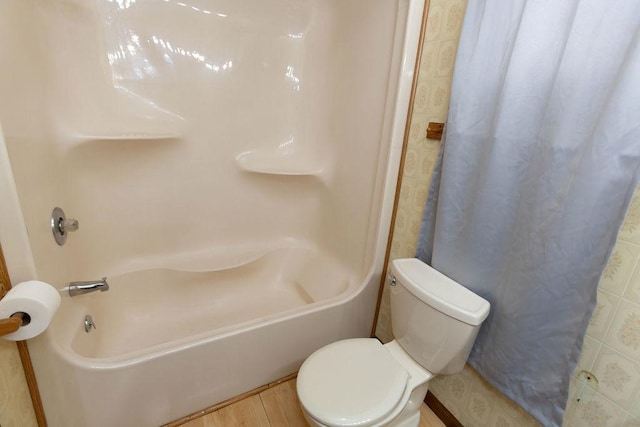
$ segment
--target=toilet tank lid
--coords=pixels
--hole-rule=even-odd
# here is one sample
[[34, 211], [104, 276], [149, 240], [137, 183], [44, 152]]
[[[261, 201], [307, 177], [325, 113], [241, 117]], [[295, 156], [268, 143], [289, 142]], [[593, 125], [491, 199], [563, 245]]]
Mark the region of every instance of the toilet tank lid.
[[488, 301], [416, 258], [394, 259], [392, 263], [391, 272], [403, 286], [419, 299], [441, 312], [458, 320], [473, 326], [481, 324], [489, 314], [490, 305]]

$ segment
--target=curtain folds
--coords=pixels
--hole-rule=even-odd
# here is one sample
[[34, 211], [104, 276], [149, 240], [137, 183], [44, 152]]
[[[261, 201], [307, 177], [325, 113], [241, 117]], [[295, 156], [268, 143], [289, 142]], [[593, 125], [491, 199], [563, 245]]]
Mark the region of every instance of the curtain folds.
[[469, 360], [482, 376], [536, 417], [544, 426], [561, 425], [568, 392], [568, 383], [580, 353], [583, 337], [595, 303], [597, 284], [611, 252], [640, 175], [640, 3], [636, 1], [568, 0], [561, 2], [543, 0], [477, 0], [469, 1], [457, 56], [446, 134], [425, 210], [417, 256], [490, 301], [493, 310], [481, 330]]

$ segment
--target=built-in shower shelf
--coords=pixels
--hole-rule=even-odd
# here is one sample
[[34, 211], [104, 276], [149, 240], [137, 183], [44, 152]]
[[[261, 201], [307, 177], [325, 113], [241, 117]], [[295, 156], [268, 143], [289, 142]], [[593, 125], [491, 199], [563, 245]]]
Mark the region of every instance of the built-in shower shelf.
[[275, 175], [302, 176], [319, 175], [325, 170], [324, 166], [320, 160], [307, 154], [283, 154], [275, 152], [261, 151], [249, 151], [240, 154], [236, 158], [238, 166], [243, 170], [255, 173]]
[[182, 132], [130, 132], [106, 133], [108, 132], [95, 133], [75, 133], [72, 138], [79, 142], [100, 141], [115, 141], [132, 140], [149, 141], [158, 140], [177, 139], [182, 137]]
[[70, 122], [64, 117], [59, 121], [63, 130], [73, 141], [80, 143], [94, 141], [148, 141], [174, 139], [183, 138], [185, 131], [185, 122], [183, 118], [175, 114], [162, 110], [152, 109], [146, 104], [140, 105], [140, 101], [135, 98], [129, 99], [132, 109], [137, 105], [137, 110], [124, 110], [112, 105], [106, 105], [104, 111], [92, 111], [83, 115], [77, 115], [74, 120]]

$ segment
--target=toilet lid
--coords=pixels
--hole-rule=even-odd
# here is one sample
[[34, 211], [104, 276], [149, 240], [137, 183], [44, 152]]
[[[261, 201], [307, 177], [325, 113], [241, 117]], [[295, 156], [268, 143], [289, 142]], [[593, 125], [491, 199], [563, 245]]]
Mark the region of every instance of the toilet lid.
[[407, 371], [400, 366], [377, 339], [352, 339], [339, 341], [322, 348], [311, 355], [303, 364], [298, 374], [297, 389], [301, 404], [310, 415], [323, 424], [330, 426], [369, 426], [383, 419], [393, 411], [403, 397], [409, 376]]

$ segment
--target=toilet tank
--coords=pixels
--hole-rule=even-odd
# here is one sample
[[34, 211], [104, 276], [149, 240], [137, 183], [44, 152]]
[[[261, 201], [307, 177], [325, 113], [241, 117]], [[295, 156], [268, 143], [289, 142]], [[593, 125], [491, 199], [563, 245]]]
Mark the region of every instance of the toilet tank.
[[398, 259], [392, 261], [390, 273], [395, 280], [395, 285], [390, 288], [392, 329], [396, 340], [411, 357], [433, 374], [453, 374], [463, 369], [481, 325], [488, 315], [490, 307], [489, 302], [416, 258]]

